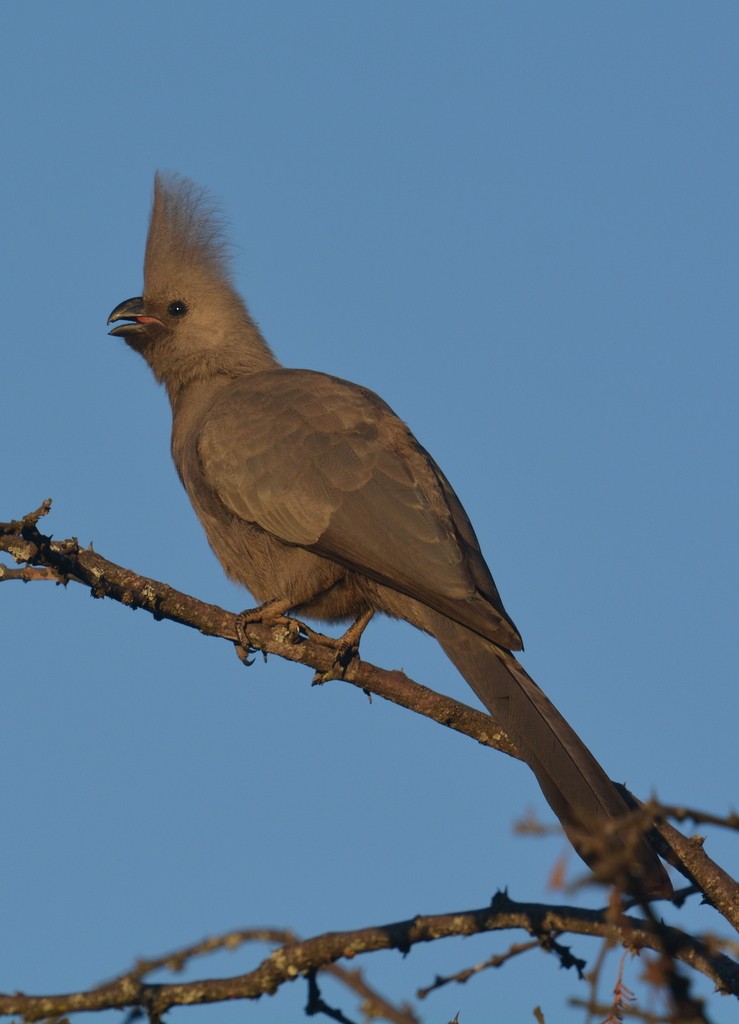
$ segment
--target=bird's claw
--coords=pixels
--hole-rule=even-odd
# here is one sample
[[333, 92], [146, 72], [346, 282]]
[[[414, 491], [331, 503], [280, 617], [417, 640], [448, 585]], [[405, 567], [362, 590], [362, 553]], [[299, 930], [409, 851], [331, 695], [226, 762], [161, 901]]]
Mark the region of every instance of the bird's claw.
[[[235, 645], [237, 655], [244, 665], [248, 667], [254, 664], [254, 659], [250, 655], [262, 649], [248, 636], [247, 629], [248, 625], [257, 623], [272, 626], [284, 624], [285, 630], [285, 640], [295, 643], [300, 633], [300, 628], [298, 624], [284, 614], [290, 606], [284, 601], [268, 601], [254, 608], [243, 611], [236, 617], [235, 630], [237, 637]], [[266, 662], [266, 652], [262, 652]]]
[[246, 667], [250, 667], [255, 663], [255, 658], [249, 656], [257, 650], [250, 645], [246, 646], [237, 641], [234, 645], [237, 656]]
[[330, 668], [325, 672], [316, 672], [312, 680], [312, 685], [320, 685], [333, 679], [343, 679], [352, 661], [359, 658], [359, 643], [364, 630], [372, 617], [374, 611], [367, 611], [360, 616], [346, 631], [341, 637], [334, 639], [317, 634], [313, 637], [334, 649], [334, 659]]
[[359, 643], [345, 643], [343, 637], [336, 640], [327, 639], [334, 647], [335, 655], [331, 667], [325, 672], [316, 671], [312, 679], [312, 685], [320, 685], [334, 679], [343, 679], [349, 666], [354, 659], [359, 657]]

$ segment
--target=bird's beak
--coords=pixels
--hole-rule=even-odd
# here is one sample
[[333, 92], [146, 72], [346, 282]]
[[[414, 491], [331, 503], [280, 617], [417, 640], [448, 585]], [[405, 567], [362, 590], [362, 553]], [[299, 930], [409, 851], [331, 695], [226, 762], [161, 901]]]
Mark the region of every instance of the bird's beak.
[[146, 314], [144, 301], [143, 297], [133, 297], [119, 304], [111, 313], [107, 321], [108, 325], [117, 321], [130, 321], [117, 325], [108, 334], [115, 336], [129, 336], [138, 334], [146, 330], [149, 324], [153, 323], [163, 327], [162, 321], [157, 318]]

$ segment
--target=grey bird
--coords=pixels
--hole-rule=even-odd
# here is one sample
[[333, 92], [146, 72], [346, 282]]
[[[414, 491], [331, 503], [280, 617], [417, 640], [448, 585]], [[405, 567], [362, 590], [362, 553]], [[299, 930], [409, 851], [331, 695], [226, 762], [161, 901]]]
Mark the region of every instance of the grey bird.
[[522, 648], [521, 636], [504, 607], [468, 517], [441, 469], [384, 401], [368, 389], [324, 373], [280, 366], [230, 279], [227, 241], [221, 219], [206, 193], [184, 177], [157, 175], [145, 257], [143, 296], [125, 300], [110, 313], [111, 331], [144, 357], [169, 396], [173, 419], [171, 449], [174, 463], [211, 546], [229, 577], [246, 586], [268, 613], [288, 612], [328, 622], [356, 621], [352, 642], [375, 611], [404, 620], [434, 637], [488, 710], [513, 740], [576, 849], [601, 877], [639, 895], [668, 896], [672, 891], [666, 872], [645, 838], [618, 824], [630, 807], [588, 749], [511, 653]]

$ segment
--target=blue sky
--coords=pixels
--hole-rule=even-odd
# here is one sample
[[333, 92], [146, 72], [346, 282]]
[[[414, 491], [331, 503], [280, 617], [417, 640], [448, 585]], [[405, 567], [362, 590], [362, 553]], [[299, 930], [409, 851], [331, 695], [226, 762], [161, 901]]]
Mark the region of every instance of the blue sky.
[[[2, 224], [4, 465], [0, 519], [19, 517], [51, 495], [55, 507], [45, 526], [59, 538], [76, 535], [108, 558], [237, 611], [250, 599], [224, 579], [169, 462], [169, 407], [141, 360], [105, 332], [107, 314], [139, 290], [153, 173], [177, 169], [213, 190], [228, 217], [236, 247], [236, 279], [279, 359], [362, 382], [382, 394], [444, 468], [468, 509], [506, 604], [526, 641], [525, 664], [612, 773], [639, 793], [722, 811], [736, 804], [737, 438], [737, 132], [739, 10], [734, 3], [654, 3], [224, 2], [208, 7], [171, 3], [13, 5], [5, 10], [0, 109], [3, 150]], [[338, 684], [310, 689], [308, 673], [273, 660], [244, 671], [227, 645], [91, 597], [81, 588], [7, 583], [0, 590], [4, 659], [0, 990], [55, 991], [91, 985], [148, 956], [232, 928], [267, 923], [310, 934], [483, 905], [498, 887], [520, 900], [552, 899], [546, 876], [565, 843], [516, 838], [510, 824], [528, 808], [549, 817], [532, 775], [520, 764]], [[583, 1019], [565, 1004], [578, 985], [553, 962], [535, 956], [431, 997], [421, 1010], [430, 1020], [528, 1020], [535, 1004], [556, 1022]], [[434, 978], [503, 950], [514, 934], [366, 959], [368, 978], [398, 1000]], [[432, 642], [402, 624], [373, 623], [362, 646], [365, 657], [471, 703], [469, 691]], [[212, 1021], [298, 1019], [306, 991], [296, 984], [265, 1003], [205, 1010]], [[259, 955], [249, 951], [198, 966], [207, 973], [244, 971]], [[670, 917], [702, 931], [719, 927], [705, 907]], [[708, 850], [730, 868], [736, 846], [712, 833]], [[718, 1002], [711, 1019], [728, 1022], [734, 1007]], [[575, 939], [577, 952], [593, 958], [597, 948]], [[352, 1004], [327, 986], [328, 1001]], [[625, 981], [637, 989], [638, 964]]]

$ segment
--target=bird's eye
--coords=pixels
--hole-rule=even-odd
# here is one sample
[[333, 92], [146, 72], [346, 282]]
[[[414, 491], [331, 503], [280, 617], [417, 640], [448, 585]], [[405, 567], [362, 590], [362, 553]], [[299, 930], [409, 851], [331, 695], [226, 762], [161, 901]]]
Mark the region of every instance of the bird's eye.
[[186, 304], [180, 300], [176, 300], [169, 305], [168, 310], [169, 315], [176, 317], [182, 317], [186, 315], [188, 311], [188, 308]]

